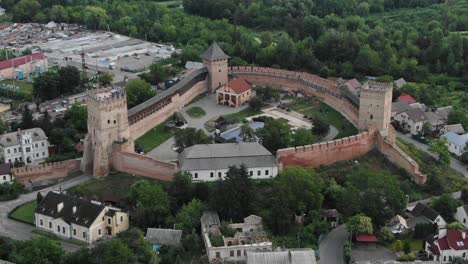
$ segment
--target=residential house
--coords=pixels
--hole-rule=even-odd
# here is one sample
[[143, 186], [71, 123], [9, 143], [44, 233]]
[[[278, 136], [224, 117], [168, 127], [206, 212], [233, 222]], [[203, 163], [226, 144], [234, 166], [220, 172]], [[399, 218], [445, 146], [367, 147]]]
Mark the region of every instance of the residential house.
[[246, 80], [242, 79], [233, 79], [226, 84], [218, 88], [216, 91], [217, 104], [222, 105], [233, 107], [238, 107], [244, 104], [250, 100], [253, 96], [253, 91], [251, 86]]
[[409, 130], [411, 134], [417, 135], [422, 130], [424, 123], [428, 121], [427, 120], [425, 113], [421, 109], [417, 108], [412, 108], [399, 113], [394, 116], [394, 120], [399, 122], [402, 127]]
[[179, 154], [179, 170], [184, 171], [191, 172], [193, 181], [214, 181], [224, 178], [230, 166], [244, 164], [248, 169], [250, 176], [254, 179], [268, 179], [274, 177], [278, 174], [278, 163], [276, 159], [267, 149], [257, 142], [241, 142], [237, 143], [209, 144], [202, 144], [196, 145], [186, 148], [183, 152]]
[[40, 229], [54, 234], [60, 237], [79, 240], [88, 243], [92, 243], [106, 236], [114, 236], [123, 231], [129, 229], [129, 221], [128, 214], [124, 212], [119, 208], [107, 206], [105, 204], [95, 201], [88, 201], [62, 193], [50, 191], [38, 205], [35, 211], [35, 226]]
[[246, 261], [247, 251], [272, 251], [272, 242], [268, 240], [266, 233], [263, 229], [261, 217], [251, 215], [245, 218], [243, 223], [228, 224], [229, 228], [237, 230], [234, 237], [225, 237], [220, 230], [221, 224], [217, 212], [205, 211], [200, 219], [201, 223], [201, 229], [207, 255], [210, 262], [237, 261]]
[[0, 164], [0, 184], [8, 183], [12, 183], [14, 179], [14, 177], [11, 172], [11, 168], [10, 164], [3, 163], [5, 164]]
[[435, 113], [438, 115], [443, 119], [447, 121], [448, 119], [448, 117], [453, 108], [452, 106], [446, 106], [444, 107], [440, 107], [435, 110]]
[[421, 111], [426, 111], [427, 108], [426, 105], [419, 103], [414, 103], [410, 104], [406, 101], [398, 101], [392, 103], [391, 120], [393, 121], [396, 114], [403, 112], [410, 109], [415, 109], [417, 108], [423, 110]]
[[398, 215], [395, 216], [395, 217], [391, 219], [388, 225], [388, 226], [393, 234], [403, 234], [407, 232], [409, 230], [407, 222], [402, 216]]
[[403, 93], [398, 97], [397, 101], [405, 101], [409, 103], [409, 104], [416, 103], [417, 103], [417, 100], [410, 95], [405, 93]]
[[315, 252], [311, 249], [286, 249], [282, 250], [266, 252], [247, 251], [246, 264], [316, 264]]
[[441, 138], [446, 138], [449, 151], [454, 154], [458, 156], [461, 156], [464, 152], [468, 150], [468, 145], [467, 147], [468, 141], [468, 133], [461, 135], [459, 135], [453, 132], [448, 132], [441, 136]]
[[415, 207], [408, 213], [409, 218], [405, 220], [409, 229], [414, 230], [417, 224], [427, 224], [425, 223], [437, 224], [438, 228], [442, 229], [446, 228], [447, 223], [446, 222], [439, 213], [422, 203], [417, 203]]
[[457, 134], [460, 135], [465, 133], [464, 126], [463, 128], [462, 124], [458, 123], [459, 124], [453, 124], [444, 126], [440, 131], [441, 136], [442, 135], [449, 132], [452, 132]]
[[0, 135], [0, 156], [6, 164], [7, 163], [23, 162], [26, 164], [35, 164], [43, 162], [49, 157], [48, 147], [49, 147], [48, 139], [44, 132], [41, 128], [33, 128], [31, 129], [21, 130]]
[[36, 54], [31, 54], [20, 57], [14, 58], [8, 60], [0, 61], [0, 79], [18, 79], [20, 80], [25, 78], [32, 74], [36, 74], [41, 73], [47, 70], [48, 65], [46, 56], [42, 53], [34, 53]]
[[408, 83], [406, 81], [404, 78], [401, 78], [399, 79], [395, 81], [394, 80], [394, 85], [396, 89], [399, 89]]
[[468, 230], [460, 229], [450, 229], [445, 232], [436, 236], [432, 242], [426, 242], [426, 250], [433, 259], [433, 260], [443, 264], [446, 263], [451, 263], [452, 260], [457, 257], [467, 260], [468, 258]]
[[162, 245], [176, 246], [180, 245], [180, 241], [182, 236], [182, 230], [170, 229], [152, 228], [148, 228], [145, 236], [145, 240], [146, 240], [152, 245], [153, 251], [157, 252]]
[[456, 212], [454, 216], [454, 219], [459, 222], [463, 224], [466, 227], [464, 228], [468, 228], [468, 205], [464, 205], [458, 207]]
[[425, 112], [427, 123], [431, 124], [431, 131], [439, 131], [447, 124], [447, 120], [435, 112], [430, 111], [426, 111], [428, 112]]

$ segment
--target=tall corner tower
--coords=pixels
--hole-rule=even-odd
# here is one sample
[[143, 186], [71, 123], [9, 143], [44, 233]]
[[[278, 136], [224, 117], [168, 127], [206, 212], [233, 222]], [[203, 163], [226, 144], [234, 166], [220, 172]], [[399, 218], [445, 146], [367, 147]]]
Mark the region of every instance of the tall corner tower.
[[228, 60], [230, 57], [224, 53], [224, 52], [216, 42], [214, 42], [201, 56], [204, 64], [208, 70], [208, 87], [211, 92], [215, 92], [217, 88], [227, 83], [228, 83]]
[[383, 136], [387, 136], [390, 123], [391, 114], [392, 94], [393, 87], [391, 83], [368, 82], [363, 85], [360, 92], [359, 109], [359, 122], [358, 127], [360, 131], [368, 130], [368, 128], [373, 127], [380, 131]]
[[91, 174], [98, 177], [107, 175], [110, 169], [112, 162], [112, 153], [114, 144], [118, 144], [121, 151], [134, 152], [133, 140], [130, 135], [128, 119], [126, 95], [125, 91], [120, 88], [105, 88], [88, 91], [87, 96], [87, 100], [88, 118], [87, 122], [88, 126], [88, 133], [84, 141], [84, 153], [81, 166], [81, 170], [88, 174]]

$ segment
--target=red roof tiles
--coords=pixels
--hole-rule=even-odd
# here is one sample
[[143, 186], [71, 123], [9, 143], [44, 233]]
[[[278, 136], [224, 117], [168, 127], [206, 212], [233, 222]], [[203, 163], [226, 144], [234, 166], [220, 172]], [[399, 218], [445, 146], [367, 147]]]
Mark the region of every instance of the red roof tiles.
[[411, 95], [403, 93], [404, 94], [402, 94], [398, 97], [398, 101], [405, 101], [409, 103], [410, 104], [415, 103], [418, 101], [411, 96]]
[[8, 60], [0, 61], [0, 70], [2, 70], [7, 69], [13, 67], [17, 67], [21, 65], [23, 65], [29, 62], [37, 60], [41, 60], [45, 58], [45, 55], [42, 53], [35, 53], [37, 54], [32, 54]]
[[228, 84], [236, 94], [241, 94], [247, 91], [252, 89], [249, 83], [247, 83], [247, 81], [243, 79], [233, 79], [235, 80], [231, 80]]
[[435, 243], [431, 243], [431, 250], [434, 255], [440, 255], [440, 251], [443, 250], [468, 250], [468, 230], [452, 229], [448, 229], [447, 232], [446, 236], [437, 239], [437, 241], [438, 247]]

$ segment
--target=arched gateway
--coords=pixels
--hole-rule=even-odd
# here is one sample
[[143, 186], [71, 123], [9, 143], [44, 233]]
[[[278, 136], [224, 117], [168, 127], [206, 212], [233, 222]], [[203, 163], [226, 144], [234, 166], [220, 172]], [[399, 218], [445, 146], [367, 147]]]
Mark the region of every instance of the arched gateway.
[[205, 67], [195, 71], [174, 86], [143, 103], [127, 111], [125, 93], [120, 90], [97, 90], [88, 92], [88, 134], [85, 140], [85, 150], [81, 169], [96, 176], [105, 176], [111, 168], [169, 181], [177, 169], [176, 165], [133, 153], [133, 141], [169, 117], [198, 95], [206, 91], [215, 92], [218, 88], [227, 83], [229, 78], [242, 78], [253, 84], [273, 84], [287, 90], [296, 90], [308, 95], [315, 96], [338, 111], [359, 129], [361, 134], [318, 144], [277, 150], [277, 158], [280, 163], [280, 168], [295, 165], [314, 167], [324, 164], [330, 164], [340, 160], [349, 160], [375, 149], [379, 150], [393, 162], [406, 170], [417, 183], [423, 184], [426, 180], [426, 176], [420, 173], [418, 164], [395, 145], [395, 132], [390, 123], [392, 85], [388, 83], [367, 82], [361, 89], [359, 97], [353, 97], [344, 92], [341, 82], [328, 80], [312, 74], [270, 68], [246, 66], [240, 67], [228, 67], [227, 61], [229, 57], [222, 50], [217, 43], [213, 43], [202, 56]]

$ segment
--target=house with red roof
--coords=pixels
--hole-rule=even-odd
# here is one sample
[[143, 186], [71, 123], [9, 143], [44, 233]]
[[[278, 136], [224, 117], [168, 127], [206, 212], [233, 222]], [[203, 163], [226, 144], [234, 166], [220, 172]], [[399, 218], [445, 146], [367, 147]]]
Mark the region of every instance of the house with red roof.
[[410, 104], [417, 103], [417, 100], [410, 95], [405, 93], [403, 93], [398, 97], [397, 101], [405, 101], [409, 103]]
[[226, 84], [217, 89], [216, 92], [217, 103], [220, 105], [224, 105], [232, 107], [238, 107], [242, 105], [251, 99], [253, 95], [252, 87], [246, 80], [242, 79], [233, 79]]
[[42, 53], [34, 53], [36, 54], [31, 54], [20, 57], [14, 58], [8, 60], [0, 61], [0, 79], [22, 79], [32, 74], [36, 73], [40, 73], [47, 70], [48, 65], [46, 56]]
[[449, 229], [444, 232], [446, 230], [439, 230], [439, 235], [435, 237], [434, 241], [430, 242], [426, 242], [426, 251], [432, 256], [434, 261], [441, 263], [449, 263], [456, 257], [468, 260], [468, 230], [464, 229]]

